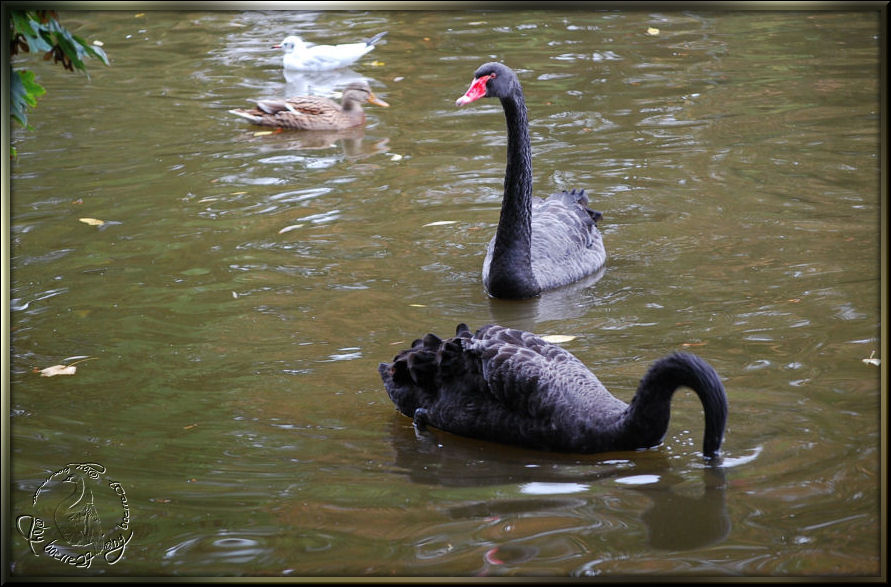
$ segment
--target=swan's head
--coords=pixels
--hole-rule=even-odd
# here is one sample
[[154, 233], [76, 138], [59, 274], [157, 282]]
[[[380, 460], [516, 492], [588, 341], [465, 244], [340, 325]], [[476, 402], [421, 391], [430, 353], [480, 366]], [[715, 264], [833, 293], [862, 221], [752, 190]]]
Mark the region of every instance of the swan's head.
[[490, 62], [479, 67], [474, 74], [474, 79], [466, 93], [455, 102], [458, 107], [472, 102], [484, 97], [493, 97], [504, 98], [521, 92], [520, 84], [515, 72], [502, 63]]
[[390, 105], [374, 95], [367, 82], [363, 81], [359, 82], [352, 82], [344, 89], [342, 101], [345, 103], [350, 102], [356, 102], [360, 103], [368, 102], [383, 107], [387, 107]]
[[280, 44], [272, 46], [275, 48], [279, 48], [286, 54], [292, 53], [296, 50], [300, 50], [305, 49], [306, 45], [299, 36], [287, 36]]

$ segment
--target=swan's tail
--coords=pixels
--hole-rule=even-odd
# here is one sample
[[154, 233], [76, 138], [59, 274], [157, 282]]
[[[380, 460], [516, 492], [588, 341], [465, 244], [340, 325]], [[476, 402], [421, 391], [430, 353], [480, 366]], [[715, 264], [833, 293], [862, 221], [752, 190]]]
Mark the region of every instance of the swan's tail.
[[368, 46], [373, 46], [383, 38], [387, 33], [387, 31], [385, 31], [375, 35], [368, 39], [365, 43]]
[[584, 189], [573, 189], [569, 191], [556, 192], [549, 197], [562, 199], [568, 207], [578, 206], [589, 219], [595, 224], [601, 220], [604, 215], [600, 212], [589, 208], [589, 201]]
[[453, 377], [466, 371], [465, 356], [462, 339], [471, 338], [471, 332], [465, 324], [458, 324], [455, 337], [443, 340], [432, 333], [414, 341], [409, 349], [401, 351], [394, 359], [392, 363], [381, 363], [378, 369], [390, 398], [400, 412], [413, 418], [417, 409], [425, 409], [435, 401], [441, 387]]

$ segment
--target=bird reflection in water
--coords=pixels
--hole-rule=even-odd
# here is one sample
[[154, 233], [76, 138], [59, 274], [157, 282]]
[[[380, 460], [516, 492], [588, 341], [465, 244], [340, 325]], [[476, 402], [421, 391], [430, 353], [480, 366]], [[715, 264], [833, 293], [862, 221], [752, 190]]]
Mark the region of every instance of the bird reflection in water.
[[[731, 523], [727, 510], [725, 472], [718, 462], [702, 469], [703, 488], [699, 491], [687, 492], [689, 476], [671, 473], [671, 464], [665, 451], [655, 450], [578, 455], [537, 452], [499, 444], [469, 439], [430, 429], [422, 433], [394, 413], [390, 439], [395, 452], [395, 468], [415, 483], [451, 487], [482, 487], [500, 485], [517, 485], [527, 497], [472, 502], [448, 508], [448, 515], [454, 519], [523, 516], [549, 511], [571, 510], [574, 517], [583, 508], [590, 508], [602, 491], [594, 496], [589, 490], [592, 484], [602, 485], [610, 481], [649, 498], [653, 504], [639, 517], [647, 529], [649, 545], [654, 548], [668, 550], [689, 550], [721, 542], [730, 533]], [[518, 551], [514, 546], [500, 545], [486, 553], [492, 560], [518, 562], [535, 556], [528, 544]], [[650, 482], [629, 485], [621, 483], [624, 478], [650, 476]]]

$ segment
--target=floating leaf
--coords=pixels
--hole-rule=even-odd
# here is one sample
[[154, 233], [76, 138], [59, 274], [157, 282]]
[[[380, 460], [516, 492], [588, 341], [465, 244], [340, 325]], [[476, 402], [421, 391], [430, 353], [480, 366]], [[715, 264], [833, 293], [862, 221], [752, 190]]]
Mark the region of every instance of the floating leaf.
[[449, 220], [446, 220], [442, 221], [436, 221], [423, 225], [423, 227], [438, 226], [449, 225], [458, 223], [456, 222], [458, 221]]
[[374, 61], [373, 61], [369, 64], [373, 67], [380, 67], [385, 65], [385, 63], [381, 61], [376, 60]]
[[80, 218], [78, 220], [91, 226], [101, 226], [105, 224], [105, 221], [99, 219], [86, 217], [84, 218]]
[[647, 30], [647, 34], [652, 36], [656, 36], [660, 34], [660, 30], [658, 28], [654, 27], [649, 27]]
[[301, 224], [290, 225], [283, 228], [278, 231], [279, 234], [283, 234], [300, 228], [304, 226], [305, 225], [301, 223]]
[[56, 365], [39, 370], [34, 370], [42, 375], [40, 376], [49, 377], [59, 375], [74, 375], [76, 371], [76, 364], [93, 359], [96, 357], [82, 356], [84, 357], [72, 357], [69, 359], [80, 359], [66, 365]]
[[863, 359], [862, 360], [865, 364], [872, 365], [879, 367], [881, 364], [881, 360], [878, 358], [874, 358], [875, 352], [873, 349], [869, 358]]
[[409, 307], [425, 308], [427, 306], [423, 304], [409, 304]]
[[76, 367], [72, 365], [53, 365], [55, 366], [48, 367], [39, 371], [42, 377], [50, 377], [58, 375], [74, 375], [76, 371]]
[[568, 342], [574, 340], [577, 336], [567, 335], [546, 335], [540, 337], [547, 342], [558, 344]]
[[94, 45], [100, 47], [104, 46], [104, 44], [102, 41], [98, 40], [95, 40], [91, 42]]
[[264, 136], [274, 134], [273, 131], [258, 131], [253, 133], [253, 136], [257, 137], [258, 136]]
[[393, 161], [398, 161], [402, 159], [403, 157], [403, 156], [399, 154], [395, 154], [391, 156], [390, 160]]

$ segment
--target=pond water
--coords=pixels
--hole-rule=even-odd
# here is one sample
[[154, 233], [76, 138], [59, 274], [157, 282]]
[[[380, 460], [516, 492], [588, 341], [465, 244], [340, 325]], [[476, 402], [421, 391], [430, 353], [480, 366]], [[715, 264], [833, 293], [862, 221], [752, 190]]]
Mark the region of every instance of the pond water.
[[[10, 567], [11, 575], [232, 576], [876, 576], [882, 569], [882, 367], [863, 360], [885, 356], [880, 320], [880, 13], [873, 11], [267, 11], [168, 11], [61, 12], [61, 23], [84, 38], [102, 40], [111, 66], [90, 61], [88, 78], [30, 56], [15, 58], [48, 89], [28, 118], [33, 129], [13, 128], [10, 200]], [[419, 436], [388, 400], [376, 368], [427, 331], [449, 336], [460, 321], [474, 329], [490, 322], [573, 338], [562, 345], [593, 369], [615, 396], [628, 401], [650, 363], [673, 350], [693, 351], [717, 368], [728, 392], [730, 411], [721, 461], [709, 467], [701, 455], [702, 410], [692, 391], [677, 393], [665, 443], [648, 451], [564, 456], [463, 439], [435, 431]], [[497, 224], [505, 159], [505, 117], [493, 99], [455, 108], [480, 63], [500, 59], [518, 71], [529, 109], [536, 194], [583, 187], [602, 216], [607, 268], [594, 279], [523, 302], [493, 301], [480, 285], [484, 249]], [[391, 107], [368, 106], [365, 130], [343, 137], [290, 132], [268, 134], [227, 112], [254, 99], [310, 91], [332, 95], [349, 73], [332, 78], [284, 76], [275, 44], [291, 33], [315, 42], [350, 43], [387, 30], [385, 41], [353, 67]], [[86, 464], [96, 508], [107, 519], [128, 515], [126, 544], [107, 547], [86, 569], [65, 558], [64, 541], [34, 534], [34, 521], [63, 505], [73, 464]], [[74, 376], [40, 377], [38, 369], [77, 362]]]

